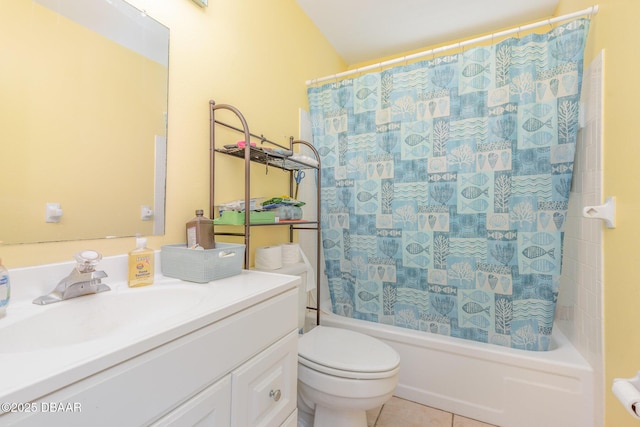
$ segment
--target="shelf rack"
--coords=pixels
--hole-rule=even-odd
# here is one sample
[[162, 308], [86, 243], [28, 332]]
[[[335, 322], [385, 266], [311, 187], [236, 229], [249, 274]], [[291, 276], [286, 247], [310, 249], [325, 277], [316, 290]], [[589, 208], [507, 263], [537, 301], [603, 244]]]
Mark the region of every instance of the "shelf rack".
[[[215, 235], [222, 235], [244, 237], [245, 250], [244, 269], [249, 268], [250, 252], [250, 232], [252, 227], [285, 226], [289, 227], [289, 242], [293, 241], [295, 231], [302, 231], [311, 230], [316, 232], [316, 301], [317, 307], [306, 307], [316, 311], [316, 324], [320, 323], [320, 275], [321, 261], [320, 190], [321, 176], [320, 157], [318, 152], [312, 144], [306, 141], [290, 138], [288, 147], [281, 145], [262, 136], [250, 133], [246, 119], [236, 107], [228, 104], [216, 104], [213, 99], [209, 102], [210, 112], [210, 219], [215, 217], [215, 173], [216, 155], [220, 154], [238, 158], [244, 160], [244, 195], [245, 207], [249, 207], [251, 198], [251, 178], [250, 163], [257, 163], [285, 171], [289, 173], [289, 194], [293, 196], [294, 186], [294, 176], [292, 172], [307, 169], [316, 169], [317, 177], [316, 206], [316, 221], [305, 220], [283, 221], [272, 223], [250, 224], [250, 209], [244, 209], [244, 225], [224, 225], [230, 227], [242, 227], [242, 232], [214, 232]], [[216, 126], [221, 126], [244, 135], [245, 147], [221, 148], [216, 145]], [[288, 155], [274, 151], [271, 147], [276, 147], [286, 153], [294, 153], [299, 146], [307, 147], [314, 154], [317, 166], [297, 159], [293, 159]], [[219, 110], [226, 110], [232, 112], [237, 118], [240, 123], [240, 127], [215, 119], [215, 113]], [[256, 147], [251, 146], [252, 141], [256, 141]], [[262, 147], [267, 143], [270, 147]]]

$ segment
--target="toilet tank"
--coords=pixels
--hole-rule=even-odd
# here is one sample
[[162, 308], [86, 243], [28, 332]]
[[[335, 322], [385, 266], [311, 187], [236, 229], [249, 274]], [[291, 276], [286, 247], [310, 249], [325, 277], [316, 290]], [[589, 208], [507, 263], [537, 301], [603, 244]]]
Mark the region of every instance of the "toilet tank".
[[291, 275], [295, 276], [299, 276], [301, 280], [298, 286], [298, 328], [299, 332], [302, 332], [304, 328], [308, 301], [307, 282], [308, 274], [313, 274], [311, 267], [302, 262], [285, 266], [278, 269], [267, 271], [274, 273]]

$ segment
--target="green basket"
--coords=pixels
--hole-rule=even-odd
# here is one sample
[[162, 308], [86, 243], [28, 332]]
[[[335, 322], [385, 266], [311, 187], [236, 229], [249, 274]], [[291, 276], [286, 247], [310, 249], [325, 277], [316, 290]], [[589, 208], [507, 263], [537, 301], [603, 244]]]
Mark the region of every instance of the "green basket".
[[[223, 211], [219, 218], [214, 219], [214, 224], [223, 225], [244, 225], [245, 213], [237, 211]], [[250, 223], [253, 224], [275, 223], [275, 213], [268, 211], [250, 211]]]

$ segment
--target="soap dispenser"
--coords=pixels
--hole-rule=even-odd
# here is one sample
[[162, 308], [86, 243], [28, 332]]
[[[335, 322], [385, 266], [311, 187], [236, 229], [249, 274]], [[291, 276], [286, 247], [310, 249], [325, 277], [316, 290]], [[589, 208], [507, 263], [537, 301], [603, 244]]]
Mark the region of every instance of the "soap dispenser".
[[139, 287], [153, 284], [154, 276], [154, 260], [155, 254], [153, 250], [147, 247], [147, 239], [138, 235], [136, 237], [136, 248], [129, 252], [128, 265], [128, 287]]
[[0, 318], [4, 317], [6, 313], [6, 309], [9, 302], [10, 296], [10, 284], [8, 271], [2, 264], [2, 260], [0, 257]]

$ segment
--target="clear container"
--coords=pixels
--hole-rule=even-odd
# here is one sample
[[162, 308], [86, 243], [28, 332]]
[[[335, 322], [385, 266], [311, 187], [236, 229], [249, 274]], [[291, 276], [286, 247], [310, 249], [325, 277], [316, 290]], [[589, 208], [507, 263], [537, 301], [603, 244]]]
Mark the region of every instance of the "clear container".
[[5, 316], [7, 307], [10, 299], [10, 283], [8, 271], [2, 264], [2, 260], [0, 258], [0, 318]]
[[187, 247], [195, 249], [200, 247], [204, 249], [214, 249], [215, 247], [213, 220], [204, 217], [203, 210], [195, 210], [196, 217], [186, 223], [186, 233]]

